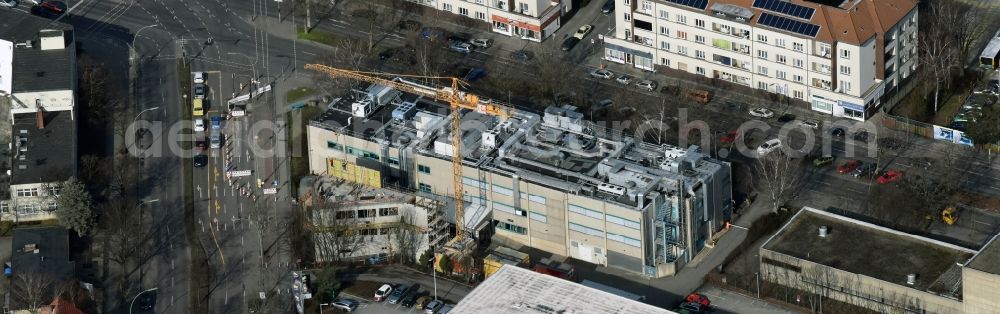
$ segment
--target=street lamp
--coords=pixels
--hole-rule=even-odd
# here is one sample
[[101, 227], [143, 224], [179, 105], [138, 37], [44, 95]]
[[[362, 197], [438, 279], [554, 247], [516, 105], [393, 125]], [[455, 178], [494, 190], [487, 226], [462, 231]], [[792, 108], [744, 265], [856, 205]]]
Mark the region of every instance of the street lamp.
[[136, 299], [143, 294], [148, 292], [155, 291], [159, 288], [155, 287], [154, 288], [148, 289], [137, 294], [130, 303], [129, 309], [129, 313], [131, 314], [132, 312], [132, 308]]
[[323, 314], [324, 313], [323, 308], [324, 306], [328, 306], [331, 304], [327, 303], [321, 303], [320, 306], [320, 314]]
[[148, 111], [150, 111], [155, 110], [161, 108], [158, 106], [156, 107], [148, 108], [138, 113], [134, 118], [132, 124], [134, 124], [139, 116]]
[[[161, 108], [157, 106], [140, 111], [134, 118], [133, 121], [126, 130], [126, 134], [123, 135], [123, 137], [127, 136], [128, 132], [127, 132], [129, 128], [135, 127], [136, 120], [145, 112], [155, 110]], [[131, 145], [127, 145], [126, 150], [131, 149]], [[137, 135], [135, 139], [137, 142], [138, 140]], [[138, 133], [138, 130], [135, 130], [135, 133]], [[123, 138], [126, 142], [127, 144], [127, 139]], [[134, 132], [132, 136], [135, 136]]]
[[152, 27], [159, 26], [159, 24], [152, 24], [154, 25], [149, 25], [141, 27], [135, 34], [129, 46], [130, 46], [130, 61], [134, 60], [136, 54], [135, 43], [135, 42], [142, 30]]

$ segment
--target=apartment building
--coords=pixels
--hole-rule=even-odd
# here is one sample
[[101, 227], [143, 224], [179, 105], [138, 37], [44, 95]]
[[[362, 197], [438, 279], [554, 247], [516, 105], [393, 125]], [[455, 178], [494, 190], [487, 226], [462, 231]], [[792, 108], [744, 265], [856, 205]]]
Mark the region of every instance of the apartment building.
[[906, 79], [917, 68], [917, 0], [617, 0], [616, 4], [615, 33], [605, 39], [605, 59], [647, 70], [665, 67], [767, 91], [809, 103], [812, 110], [840, 117], [862, 121], [875, 114], [883, 95], [895, 92], [901, 80]]
[[55, 219], [56, 200], [63, 182], [75, 174], [77, 169], [75, 91], [77, 87], [76, 56], [74, 34], [71, 25], [53, 22], [48, 19], [13, 11], [2, 11], [0, 17], [17, 27], [0, 30], [0, 78], [0, 92], [3, 96], [4, 109], [9, 109], [9, 118], [2, 124], [3, 136], [11, 149], [9, 163], [4, 163], [6, 183], [0, 197], [0, 221], [33, 221]]
[[996, 292], [1000, 287], [1000, 243], [995, 235], [986, 245], [978, 249], [968, 248], [903, 232], [812, 208], [804, 208], [760, 247], [760, 279], [884, 313], [990, 313], [998, 308]]
[[572, 1], [568, 0], [407, 0], [432, 7], [445, 12], [464, 16], [490, 24], [493, 32], [517, 38], [538, 42], [542, 41], [550, 36], [561, 27], [561, 16], [572, 9]]
[[[311, 172], [372, 186], [391, 185], [414, 189], [418, 195], [452, 204], [453, 184], [451, 122], [454, 114], [462, 120], [464, 216], [456, 218], [452, 205], [445, 216], [450, 223], [462, 218], [466, 233], [480, 238], [492, 236], [492, 240], [514, 246], [525, 245], [555, 254], [657, 278], [674, 274], [697, 254], [729, 218], [733, 209], [730, 164], [707, 157], [696, 145], [688, 148], [649, 144], [587, 121], [572, 106], [548, 107], [543, 114], [519, 110], [506, 120], [472, 111], [452, 111], [448, 105], [374, 84], [338, 99], [307, 128]], [[421, 88], [433, 88], [396, 79]]]

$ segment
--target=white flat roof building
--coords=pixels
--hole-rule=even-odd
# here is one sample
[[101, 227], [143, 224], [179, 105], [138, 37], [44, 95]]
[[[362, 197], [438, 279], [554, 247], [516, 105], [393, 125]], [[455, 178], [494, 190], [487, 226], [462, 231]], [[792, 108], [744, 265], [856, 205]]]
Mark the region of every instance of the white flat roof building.
[[460, 301], [452, 311], [453, 313], [474, 314], [478, 313], [487, 314], [499, 313], [542, 314], [560, 313], [567, 314], [598, 313], [641, 314], [676, 313], [671, 311], [629, 299], [570, 281], [510, 265], [504, 265], [501, 269], [491, 276]]

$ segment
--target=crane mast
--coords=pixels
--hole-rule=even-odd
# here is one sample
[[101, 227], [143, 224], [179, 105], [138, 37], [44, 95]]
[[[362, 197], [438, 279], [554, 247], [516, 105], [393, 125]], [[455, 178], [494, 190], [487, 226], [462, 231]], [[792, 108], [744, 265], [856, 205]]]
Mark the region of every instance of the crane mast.
[[460, 109], [466, 109], [493, 116], [497, 116], [503, 119], [509, 118], [513, 110], [508, 106], [490, 103], [481, 103], [477, 95], [459, 91], [459, 78], [449, 77], [409, 76], [408, 77], [435, 79], [446, 79], [450, 81], [450, 88], [426, 89], [378, 76], [386, 74], [347, 70], [319, 64], [306, 64], [303, 68], [324, 73], [331, 77], [338, 78], [347, 78], [386, 86], [391, 88], [410, 93], [432, 98], [449, 103], [452, 110], [451, 132], [452, 152], [453, 187], [455, 211], [456, 239], [460, 240], [464, 239], [464, 191], [462, 162], [463, 158], [461, 145], [462, 141]]

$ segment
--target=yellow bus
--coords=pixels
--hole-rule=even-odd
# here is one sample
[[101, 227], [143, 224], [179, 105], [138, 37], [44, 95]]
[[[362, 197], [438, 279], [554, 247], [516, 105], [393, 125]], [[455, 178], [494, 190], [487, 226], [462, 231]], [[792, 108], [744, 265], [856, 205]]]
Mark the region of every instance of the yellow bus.
[[195, 117], [199, 117], [204, 115], [203, 99], [197, 99], [197, 98], [192, 100], [193, 108], [193, 116]]

